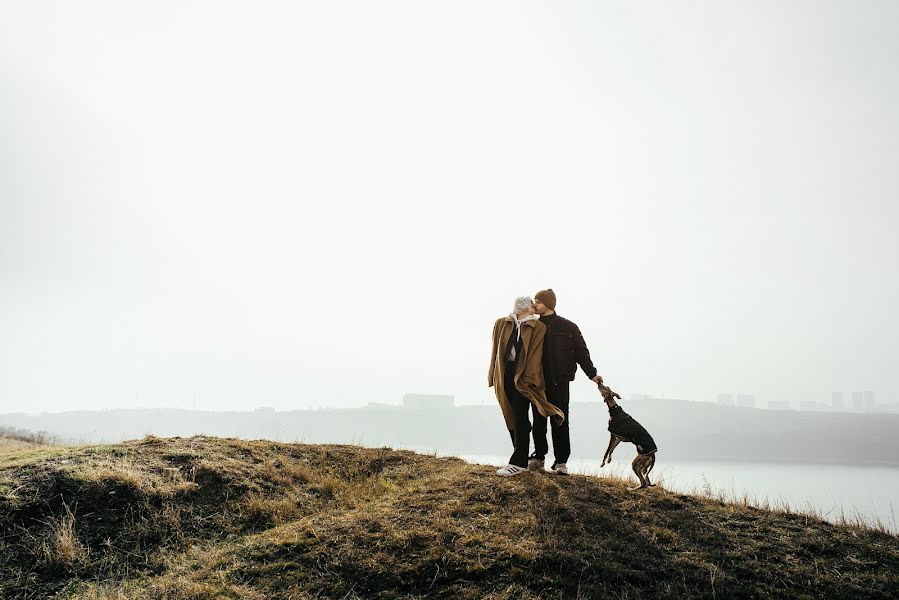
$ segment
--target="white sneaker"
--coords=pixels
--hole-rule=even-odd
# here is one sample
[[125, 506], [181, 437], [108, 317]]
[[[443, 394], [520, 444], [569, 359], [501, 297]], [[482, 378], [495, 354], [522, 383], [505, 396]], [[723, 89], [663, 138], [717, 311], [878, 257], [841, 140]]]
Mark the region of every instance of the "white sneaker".
[[544, 468], [544, 460], [545, 459], [531, 456], [528, 460], [527, 469], [533, 471], [542, 471]]
[[508, 464], [503, 467], [497, 470], [496, 474], [503, 477], [509, 477], [517, 475], [526, 472], [527, 469], [512, 464]]
[[555, 464], [551, 467], [552, 471], [559, 475], [567, 476], [568, 474], [567, 463], [562, 463], [558, 464]]

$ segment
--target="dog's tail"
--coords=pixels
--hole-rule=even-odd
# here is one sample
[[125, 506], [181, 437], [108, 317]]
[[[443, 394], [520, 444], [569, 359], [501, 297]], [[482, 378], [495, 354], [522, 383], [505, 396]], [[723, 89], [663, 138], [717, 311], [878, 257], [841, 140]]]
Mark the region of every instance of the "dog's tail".
[[646, 472], [647, 476], [654, 466], [656, 457], [656, 456], [654, 452], [651, 456], [651, 460]]

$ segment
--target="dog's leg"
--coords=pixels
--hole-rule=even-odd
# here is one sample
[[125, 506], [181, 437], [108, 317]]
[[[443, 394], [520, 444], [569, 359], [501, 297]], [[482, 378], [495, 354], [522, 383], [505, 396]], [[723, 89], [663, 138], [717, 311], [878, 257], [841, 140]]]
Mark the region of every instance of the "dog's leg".
[[[649, 458], [650, 458], [648, 466], [646, 472], [646, 477], [648, 483], [649, 481], [649, 472], [653, 469], [656, 459], [656, 453], [652, 453]], [[654, 486], [656, 484], [649, 483], [650, 486]]]
[[646, 457], [643, 469], [643, 473], [646, 484], [650, 487], [656, 485], [650, 482], [649, 473], [652, 469], [654, 465], [655, 459], [655, 455], [654, 453]]
[[651, 485], [645, 475], [645, 466], [647, 462], [647, 457], [638, 454], [632, 463], [632, 469], [640, 482], [639, 486], [629, 489], [633, 490], [645, 488]]
[[620, 438], [611, 433], [610, 441], [602, 462], [600, 466], [610, 463], [612, 454], [614, 450], [620, 442]]

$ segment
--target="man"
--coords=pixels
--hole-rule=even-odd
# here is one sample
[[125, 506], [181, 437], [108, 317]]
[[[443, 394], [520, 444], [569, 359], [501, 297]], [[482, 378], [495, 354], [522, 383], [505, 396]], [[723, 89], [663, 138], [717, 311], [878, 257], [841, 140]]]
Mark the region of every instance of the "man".
[[494, 388], [509, 432], [513, 442], [514, 451], [507, 464], [496, 472], [499, 476], [508, 477], [521, 474], [527, 470], [531, 427], [529, 416], [531, 408], [545, 420], [550, 415], [555, 421], [562, 418], [562, 411], [546, 401], [542, 364], [543, 341], [545, 328], [534, 311], [533, 302], [530, 297], [520, 297], [515, 300], [512, 313], [497, 320], [494, 325], [491, 359], [488, 375], [488, 385]]
[[[562, 410], [565, 416], [560, 424], [552, 423], [552, 433], [554, 460], [551, 470], [560, 475], [568, 475], [567, 462], [570, 455], [569, 400], [569, 382], [574, 380], [578, 365], [593, 382], [602, 383], [602, 378], [597, 373], [582, 335], [576, 324], [556, 314], [556, 296], [551, 288], [535, 293], [534, 308], [546, 328], [542, 364], [548, 402]], [[535, 410], [533, 429], [535, 451], [529, 458], [527, 467], [531, 470], [543, 469], [548, 446], [546, 434], [547, 419]]]

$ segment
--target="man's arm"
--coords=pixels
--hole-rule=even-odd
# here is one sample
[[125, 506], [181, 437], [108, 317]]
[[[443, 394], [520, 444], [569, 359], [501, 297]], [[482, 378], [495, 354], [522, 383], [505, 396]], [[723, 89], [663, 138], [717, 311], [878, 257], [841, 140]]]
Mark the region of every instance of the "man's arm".
[[597, 370], [593, 364], [584, 339], [579, 329], [576, 324], [571, 323], [573, 329], [572, 334], [573, 343], [574, 347], [575, 359], [588, 378], [598, 383], [602, 383], [602, 378], [598, 375]]

